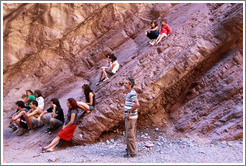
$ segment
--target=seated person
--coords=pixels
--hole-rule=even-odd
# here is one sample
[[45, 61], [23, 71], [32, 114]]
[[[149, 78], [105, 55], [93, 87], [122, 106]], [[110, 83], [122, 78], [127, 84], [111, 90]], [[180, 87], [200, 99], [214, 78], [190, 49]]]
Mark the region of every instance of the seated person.
[[29, 135], [29, 131], [34, 128], [43, 126], [43, 122], [42, 121], [38, 122], [38, 120], [37, 120], [39, 116], [43, 111], [38, 107], [38, 102], [35, 100], [34, 100], [30, 102], [30, 108], [31, 108], [27, 113], [24, 111], [22, 111], [13, 119], [16, 120], [22, 116], [23, 116], [25, 121], [26, 121], [28, 127], [27, 134], [25, 135]]
[[9, 127], [13, 129], [13, 131], [17, 130], [17, 128], [14, 124], [14, 123], [19, 127], [19, 131], [17, 132], [17, 136], [19, 136], [23, 134], [26, 130], [27, 129], [27, 125], [25, 121], [23, 116], [19, 117], [21, 118], [16, 118], [19, 114], [19, 113], [23, 111], [27, 112], [28, 111], [25, 107], [25, 105], [23, 101], [18, 101], [14, 104], [16, 104], [16, 109], [17, 107], [16, 113], [13, 115], [9, 124], [10, 124]]
[[150, 39], [152, 40], [148, 43], [151, 45], [154, 45], [155, 39], [157, 39], [157, 38], [159, 34], [159, 30], [158, 26], [156, 22], [151, 22], [151, 27], [148, 31], [147, 29], [147, 32], [144, 34]]
[[38, 107], [42, 109], [43, 111], [44, 107], [44, 98], [43, 98], [40, 90], [35, 90], [34, 93], [35, 99], [38, 103]]
[[93, 92], [88, 84], [84, 84], [82, 87], [82, 92], [83, 90], [86, 100], [86, 102], [77, 102], [78, 107], [82, 109], [86, 112], [88, 113], [94, 109], [95, 105], [95, 96]]
[[47, 111], [43, 111], [38, 118], [38, 122], [42, 121], [47, 128], [46, 132], [50, 134], [52, 131], [58, 128], [64, 124], [64, 115], [63, 110], [60, 105], [59, 100], [55, 98], [52, 98], [50, 102], [50, 108], [47, 109]]
[[26, 107], [29, 111], [31, 109], [30, 106], [30, 102], [33, 100], [35, 100], [35, 96], [34, 98], [33, 93], [31, 90], [27, 90], [26, 93], [27, 97], [24, 101], [25, 105], [26, 103]]
[[[119, 64], [117, 60], [117, 57], [114, 56], [114, 54], [111, 54], [109, 57], [110, 61], [112, 62], [112, 66], [108, 67], [102, 67], [101, 70], [99, 78], [99, 80], [96, 85], [99, 85], [103, 80], [105, 81], [109, 79], [108, 76], [109, 74], [110, 76], [114, 75], [119, 68]], [[105, 77], [105, 79], [102, 79], [103, 74]]]
[[65, 123], [55, 139], [48, 145], [40, 148], [41, 152], [52, 152], [58, 143], [59, 143], [60, 139], [64, 140], [69, 141], [71, 140], [74, 134], [75, 130], [77, 126], [77, 116], [78, 108], [76, 100], [72, 98], [69, 98], [67, 101], [68, 112], [66, 118], [67, 116]]
[[155, 43], [157, 45], [160, 43], [163, 38], [171, 35], [171, 29], [167, 23], [167, 21], [165, 18], [162, 22], [162, 27], [160, 33], [160, 34], [156, 40]]

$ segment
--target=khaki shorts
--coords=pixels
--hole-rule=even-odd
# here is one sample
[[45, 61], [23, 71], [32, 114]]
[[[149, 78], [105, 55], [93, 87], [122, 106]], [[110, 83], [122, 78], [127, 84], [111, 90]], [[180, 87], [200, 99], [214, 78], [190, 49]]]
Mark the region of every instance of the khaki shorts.
[[42, 121], [38, 122], [37, 118], [38, 119], [37, 117], [36, 119], [33, 115], [32, 120], [33, 127], [32, 128], [40, 127], [44, 125]]

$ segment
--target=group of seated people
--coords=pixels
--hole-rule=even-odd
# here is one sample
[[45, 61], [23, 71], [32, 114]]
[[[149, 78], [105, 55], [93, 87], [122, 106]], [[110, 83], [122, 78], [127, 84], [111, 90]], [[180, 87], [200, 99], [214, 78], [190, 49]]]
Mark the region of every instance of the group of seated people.
[[[48, 145], [39, 149], [43, 152], [49, 152], [53, 151], [54, 147], [58, 144], [60, 139], [68, 141], [72, 139], [74, 133], [77, 125], [77, 121], [79, 117], [82, 117], [86, 114], [91, 112], [94, 108], [96, 103], [95, 99], [95, 95], [88, 84], [84, 84], [82, 87], [85, 97], [85, 102], [81, 101], [77, 101], [73, 98], [69, 98], [67, 101], [68, 112], [67, 110], [66, 120], [64, 117], [64, 113], [59, 101], [57, 98], [52, 98], [49, 102], [49, 108], [46, 110], [44, 110], [44, 99], [40, 90], [35, 90], [34, 93], [30, 90], [26, 90], [26, 99], [23, 101], [18, 101], [15, 103], [17, 109], [11, 117], [9, 127], [16, 131], [18, 127], [19, 129], [16, 136], [26, 135], [29, 135], [31, 130], [44, 125], [47, 127], [46, 133], [50, 133], [58, 128], [62, 127], [56, 138]], [[109, 53], [105, 55], [108, 60], [108, 67], [102, 67], [100, 72], [99, 81], [97, 85], [110, 78], [108, 77], [114, 75], [119, 68], [119, 64], [114, 54]], [[82, 109], [82, 114], [78, 114], [78, 109]], [[104, 78], [101, 77], [104, 75]]]
[[164, 37], [168, 37], [166, 36], [171, 35], [171, 29], [167, 23], [167, 20], [165, 19], [163, 19], [161, 23], [162, 25], [160, 33], [159, 34], [159, 30], [158, 26], [156, 22], [151, 22], [151, 28], [146, 31], [145, 35], [150, 39], [152, 40], [148, 43], [152, 46], [155, 44], [156, 45], [158, 45]]
[[[10, 129], [11, 128], [15, 131], [19, 128], [18, 133], [17, 131], [17, 136], [24, 135], [22, 134], [29, 135], [29, 130], [45, 125], [48, 129], [44, 132], [50, 133], [54, 130], [57, 129], [63, 125], [65, 121], [63, 109], [61, 107], [59, 100], [56, 98], [52, 98], [49, 102], [49, 107], [47, 110], [43, 110], [44, 108], [44, 98], [43, 98], [40, 90], [35, 90], [34, 95], [31, 90], [27, 90], [26, 92], [27, 98], [23, 101], [17, 101], [15, 104], [17, 109], [11, 117], [9, 125]], [[78, 109], [82, 109], [82, 114], [88, 113], [94, 109], [95, 103], [95, 96], [93, 92], [88, 84], [84, 84], [82, 87], [86, 100], [85, 102], [80, 101], [76, 101], [77, 107]]]

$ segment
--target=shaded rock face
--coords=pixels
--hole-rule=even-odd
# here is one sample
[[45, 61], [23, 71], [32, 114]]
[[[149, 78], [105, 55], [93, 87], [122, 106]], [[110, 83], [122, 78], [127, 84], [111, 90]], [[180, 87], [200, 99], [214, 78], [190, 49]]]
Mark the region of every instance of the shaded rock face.
[[[4, 63], [3, 69], [4, 109], [8, 111], [13, 109], [13, 103], [20, 98], [27, 89], [40, 89], [44, 94], [46, 104], [53, 97], [59, 98], [65, 110], [66, 98], [70, 97], [85, 100], [78, 84], [89, 83], [96, 94], [96, 105], [95, 110], [80, 121], [72, 141], [77, 144], [83, 144], [95, 142], [104, 131], [111, 131], [119, 127], [123, 121], [125, 93], [123, 82], [127, 76], [131, 76], [137, 81], [135, 86], [141, 106], [139, 110], [139, 126], [151, 125], [161, 127], [168, 132], [188, 133], [217, 140], [233, 140], [243, 137], [243, 4], [123, 4], [111, 4], [102, 3], [94, 4], [4, 4], [4, 53], [3, 57]], [[163, 17], [167, 19], [172, 31], [172, 35], [162, 41], [159, 46], [152, 47], [147, 44], [148, 39], [144, 36], [145, 30], [149, 28], [149, 24], [152, 19], [160, 22]], [[116, 75], [112, 76], [109, 81], [96, 87], [95, 84], [98, 80], [100, 67], [106, 64], [104, 56], [106, 52], [113, 52], [117, 57], [120, 64], [120, 68]]]

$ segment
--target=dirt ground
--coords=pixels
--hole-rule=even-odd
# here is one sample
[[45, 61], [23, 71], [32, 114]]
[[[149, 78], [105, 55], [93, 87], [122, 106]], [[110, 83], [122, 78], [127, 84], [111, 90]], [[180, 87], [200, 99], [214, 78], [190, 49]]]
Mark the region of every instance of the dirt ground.
[[179, 138], [173, 135], [169, 135], [158, 128], [146, 128], [138, 129], [137, 134], [137, 156], [133, 158], [124, 158], [125, 150], [126, 146], [124, 142], [124, 132], [107, 134], [97, 143], [84, 146], [76, 146], [62, 140], [53, 152], [45, 153], [40, 152], [39, 147], [47, 145], [56, 135], [59, 130], [58, 130], [51, 134], [43, 133], [47, 129], [44, 126], [31, 132], [29, 136], [24, 135], [20, 136], [16, 136], [17, 131], [13, 132], [7, 125], [8, 118], [4, 118], [3, 139], [3, 151], [7, 163], [29, 163], [33, 164], [38, 163], [79, 163], [83, 164], [90, 163], [101, 163], [105, 164], [122, 163], [157, 163], [161, 164], [172, 163], [236, 163], [244, 163], [243, 140], [229, 141], [209, 141], [209, 139], [201, 139], [186, 135]]

